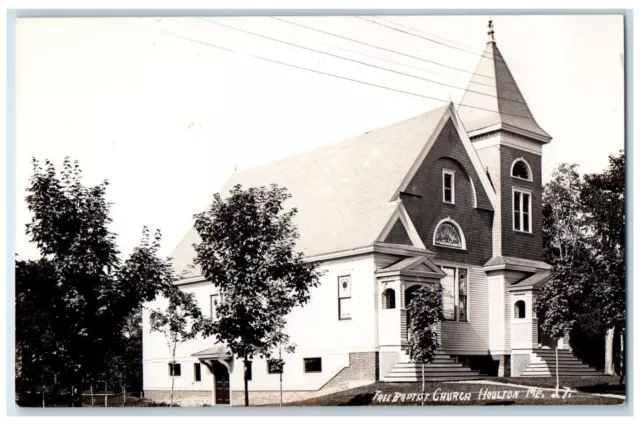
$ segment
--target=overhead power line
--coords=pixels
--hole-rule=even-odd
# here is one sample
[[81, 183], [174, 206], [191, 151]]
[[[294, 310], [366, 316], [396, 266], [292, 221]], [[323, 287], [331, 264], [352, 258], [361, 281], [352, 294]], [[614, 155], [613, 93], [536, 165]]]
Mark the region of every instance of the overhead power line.
[[[411, 36], [453, 49], [457, 50], [474, 55], [490, 59], [495, 59], [499, 61], [504, 62], [498, 58], [491, 54], [490, 53], [488, 57], [485, 53], [479, 53], [466, 49], [450, 45], [443, 42], [419, 35], [375, 21], [375, 20], [362, 17], [354, 16], [354, 17], [370, 23], [374, 24]], [[378, 19], [393, 23], [395, 25], [407, 28], [413, 31], [422, 33], [422, 31], [400, 24], [387, 20], [383, 18], [378, 18]]]
[[[167, 35], [180, 39], [224, 51], [257, 59], [272, 63], [281, 65], [339, 79], [382, 89], [403, 94], [444, 103], [451, 103], [458, 106], [463, 106], [495, 113], [501, 112], [494, 110], [461, 103], [456, 103], [452, 101], [412, 92], [393, 88], [352, 78], [313, 69], [261, 56], [239, 51], [211, 43], [172, 33], [161, 32]], [[530, 117], [508, 113], [500, 113], [503, 115], [518, 117], [527, 119], [531, 119]]]
[[424, 81], [430, 83], [440, 85], [459, 90], [475, 93], [479, 95], [490, 97], [517, 103], [524, 103], [523, 101], [506, 98], [463, 87], [450, 84], [422, 77], [417, 75], [379, 66], [366, 62], [342, 56], [290, 42], [258, 33], [204, 18], [198, 18], [206, 22], [265, 39], [316, 53], [322, 54], [369, 67]]
[[[465, 69], [459, 68], [438, 62], [390, 49], [347, 37], [301, 24], [276, 17], [269, 17], [273, 19], [320, 33], [346, 40], [363, 45], [381, 50], [400, 55], [428, 63], [472, 75], [478, 76], [496, 81], [496, 78], [494, 77], [476, 73]], [[478, 82], [473, 82], [476, 84], [485, 85], [491, 87], [496, 87], [494, 85]]]

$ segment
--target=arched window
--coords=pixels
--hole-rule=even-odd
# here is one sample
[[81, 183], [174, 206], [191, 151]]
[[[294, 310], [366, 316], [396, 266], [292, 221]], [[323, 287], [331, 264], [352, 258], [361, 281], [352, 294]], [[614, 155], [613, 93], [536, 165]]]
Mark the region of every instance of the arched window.
[[511, 176], [514, 177], [530, 181], [532, 181], [532, 176], [531, 169], [529, 165], [523, 158], [519, 158], [513, 162], [511, 172]]
[[387, 289], [383, 291], [382, 298], [382, 308], [385, 309], [395, 309], [396, 301], [395, 290], [390, 288], [387, 288]]
[[520, 300], [515, 303], [514, 308], [514, 318], [518, 319], [522, 319], [526, 317], [525, 308], [525, 302], [521, 300]]
[[464, 236], [458, 224], [448, 218], [439, 222], [434, 233], [433, 245], [436, 245], [454, 248], [466, 249], [466, 246]]

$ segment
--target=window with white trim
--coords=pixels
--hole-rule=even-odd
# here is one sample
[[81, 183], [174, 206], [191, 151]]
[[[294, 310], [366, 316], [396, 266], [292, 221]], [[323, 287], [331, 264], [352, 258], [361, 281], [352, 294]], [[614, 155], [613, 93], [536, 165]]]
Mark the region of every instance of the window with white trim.
[[460, 249], [466, 249], [466, 245], [464, 236], [459, 225], [449, 218], [445, 218], [437, 224], [433, 235], [433, 243], [434, 245]]
[[532, 181], [532, 176], [531, 169], [529, 165], [523, 158], [519, 158], [513, 162], [511, 170], [511, 176], [517, 178], [524, 179], [522, 180]]
[[351, 276], [338, 276], [338, 304], [339, 320], [351, 320]]
[[517, 189], [513, 189], [513, 230], [529, 233], [533, 232], [532, 231], [531, 196], [530, 192]]
[[443, 202], [453, 204], [455, 204], [455, 173], [452, 171], [443, 169]]
[[468, 278], [467, 269], [445, 266], [442, 269], [446, 275], [441, 281], [443, 292], [443, 312], [446, 320], [464, 322], [468, 322], [468, 301], [467, 297], [468, 289]]

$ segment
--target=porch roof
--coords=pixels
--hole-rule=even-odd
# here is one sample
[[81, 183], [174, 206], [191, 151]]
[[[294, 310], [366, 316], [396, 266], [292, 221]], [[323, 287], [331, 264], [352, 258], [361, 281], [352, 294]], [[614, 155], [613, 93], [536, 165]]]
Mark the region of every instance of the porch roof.
[[516, 283], [512, 284], [509, 288], [510, 291], [529, 289], [537, 289], [543, 284], [549, 281], [551, 277], [551, 272], [547, 271], [542, 271], [534, 274]]
[[194, 357], [204, 359], [222, 359], [231, 358], [232, 356], [231, 350], [224, 344], [218, 343], [210, 348], [200, 351], [191, 355]]
[[507, 257], [499, 256], [491, 258], [488, 262], [483, 265], [485, 269], [493, 270], [515, 268], [525, 268], [534, 269], [536, 271], [548, 271], [552, 269], [552, 266], [544, 262], [513, 257]]

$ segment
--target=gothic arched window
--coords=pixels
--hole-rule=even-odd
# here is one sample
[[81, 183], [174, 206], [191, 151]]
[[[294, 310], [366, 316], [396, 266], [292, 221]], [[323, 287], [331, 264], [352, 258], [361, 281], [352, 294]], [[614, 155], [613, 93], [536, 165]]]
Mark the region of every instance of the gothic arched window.
[[382, 292], [382, 308], [385, 309], [395, 309], [396, 300], [395, 291], [394, 289], [388, 288]]
[[466, 249], [464, 238], [459, 226], [456, 223], [449, 219], [445, 219], [438, 224], [434, 234], [434, 245], [437, 245], [455, 248]]
[[512, 165], [511, 176], [526, 180], [532, 181], [532, 176], [531, 169], [528, 163], [524, 159], [520, 158], [515, 161]]

